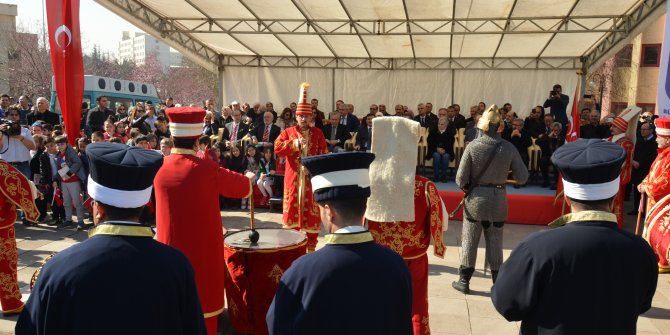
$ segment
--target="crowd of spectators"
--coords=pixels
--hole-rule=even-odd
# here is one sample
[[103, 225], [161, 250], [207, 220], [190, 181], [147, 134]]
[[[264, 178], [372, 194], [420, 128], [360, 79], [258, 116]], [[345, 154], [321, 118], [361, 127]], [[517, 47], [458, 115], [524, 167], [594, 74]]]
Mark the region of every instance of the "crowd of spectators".
[[[28, 96], [20, 96], [16, 102], [9, 95], [1, 95], [0, 100], [0, 116], [4, 121], [0, 125], [0, 158], [10, 163], [35, 182], [45, 196], [38, 203], [42, 215], [39, 222], [58, 226], [62, 228], [72, 226], [72, 206], [76, 211], [79, 229], [89, 228], [83, 221], [81, 198], [86, 200], [85, 194], [88, 170], [85, 148], [87, 144], [104, 141], [116, 142], [160, 151], [164, 155], [169, 155], [173, 146], [165, 108], [177, 106], [170, 97], [158, 107], [149, 101], [139, 102], [131, 106], [120, 104], [109, 106], [109, 99], [104, 96], [97, 97], [93, 109], [84, 103], [82, 107], [80, 137], [75, 148], [67, 144], [59, 114], [49, 111], [49, 101], [44, 97], [36, 98], [34, 105]], [[280, 192], [274, 184], [277, 173], [283, 162], [275, 158], [272, 145], [283, 129], [296, 125], [297, 104], [293, 103], [277, 112], [272, 102], [251, 104], [234, 101], [217, 111], [214, 99], [208, 99], [201, 106], [207, 111], [196, 151], [200, 158], [216, 160], [221, 166], [240, 173], [251, 171], [257, 174], [257, 184], [262, 196], [261, 205], [267, 204], [272, 197]], [[468, 108], [468, 115], [462, 115], [460, 104], [435, 108], [431, 102], [419, 103], [414, 110], [404, 104], [395, 104], [391, 115], [384, 104], [372, 104], [360, 119], [355, 113], [354, 106], [338, 99], [334, 111], [325, 113], [319, 109], [319, 101], [312, 98], [313, 126], [322, 129], [330, 152], [339, 152], [348, 150], [369, 151], [372, 137], [372, 121], [375, 117], [386, 116], [404, 117], [415, 120], [425, 129], [426, 151], [425, 159], [431, 162], [434, 180], [446, 182], [456, 154], [454, 149], [460, 135], [465, 146], [478, 136], [477, 122], [487, 106], [483, 101]], [[553, 152], [565, 142], [569, 97], [562, 94], [560, 85], [555, 85], [543, 105], [533, 107], [525, 119], [519, 118], [510, 103], [504, 103], [500, 109], [503, 121], [498, 131], [502, 137], [514, 145], [525, 162], [529, 164], [528, 147], [538, 146], [541, 154], [538, 160], [542, 187], [555, 188], [557, 178], [549, 158]], [[633, 176], [645, 176], [653, 157], [653, 113], [645, 111], [640, 120], [634, 163]], [[582, 138], [610, 138], [610, 124], [615, 115], [601, 116], [598, 110], [586, 107], [582, 109], [579, 124]], [[8, 121], [21, 124], [20, 134], [8, 134]], [[224, 203], [246, 209], [247, 202]], [[46, 218], [48, 204], [52, 209], [51, 218]]]

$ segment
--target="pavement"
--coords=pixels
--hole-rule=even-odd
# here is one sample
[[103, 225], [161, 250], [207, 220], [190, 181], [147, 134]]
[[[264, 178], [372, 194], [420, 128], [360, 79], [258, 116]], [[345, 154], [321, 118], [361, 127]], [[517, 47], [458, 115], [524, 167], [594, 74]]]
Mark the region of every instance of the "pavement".
[[[471, 281], [471, 295], [462, 294], [451, 287], [451, 282], [458, 279], [457, 271], [459, 264], [460, 240], [462, 223], [458, 221], [452, 221], [444, 235], [447, 248], [444, 259], [433, 256], [432, 246], [429, 250], [429, 305], [431, 330], [433, 335], [450, 334], [470, 334], [474, 335], [497, 334], [518, 334], [520, 322], [508, 322], [497, 313], [490, 300], [491, 279], [490, 275], [484, 275], [484, 238], [481, 238], [478, 252], [476, 272]], [[46, 257], [71, 246], [87, 238], [87, 232], [78, 232], [73, 228], [61, 230], [46, 226], [26, 227], [17, 222], [16, 227], [17, 246], [19, 250], [18, 279], [24, 300], [28, 298], [30, 278]], [[637, 328], [639, 335], [660, 334], [670, 334], [670, 274], [661, 274], [659, 280], [651, 309], [638, 319]], [[506, 224], [504, 234], [504, 256], [508, 257], [512, 249], [529, 234], [546, 228], [542, 226]], [[249, 228], [249, 212], [240, 210], [222, 211], [222, 222], [229, 231]], [[266, 209], [258, 209], [255, 214], [256, 227], [280, 227], [281, 212], [270, 212]], [[14, 334], [14, 328], [17, 316], [0, 318], [0, 334]], [[223, 314], [221, 319], [220, 332], [226, 335], [235, 335]], [[635, 216], [626, 216], [625, 229], [633, 231], [635, 226]], [[631, 204], [627, 203], [625, 208], [631, 208]], [[319, 247], [324, 244], [320, 240]]]

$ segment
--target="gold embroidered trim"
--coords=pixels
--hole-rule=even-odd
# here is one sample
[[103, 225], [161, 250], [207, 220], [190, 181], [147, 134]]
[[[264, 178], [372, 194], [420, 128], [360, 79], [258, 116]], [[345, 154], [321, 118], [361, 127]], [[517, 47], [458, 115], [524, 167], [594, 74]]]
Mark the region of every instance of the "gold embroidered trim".
[[284, 247], [277, 248], [271, 249], [258, 249], [244, 248], [232, 246], [225, 244], [224, 247], [233, 250], [244, 250], [244, 254], [259, 253], [275, 253], [281, 251], [291, 250], [301, 248], [305, 248], [307, 243], [306, 237], [302, 242], [292, 245]]
[[210, 318], [218, 315], [222, 313], [224, 309], [222, 306], [221, 308], [213, 312], [205, 313], [203, 313], [205, 319], [208, 318]]
[[150, 227], [142, 226], [131, 226], [119, 225], [103, 224], [96, 227], [90, 231], [89, 236], [90, 237], [97, 235], [127, 236], [149, 237], [153, 237], [154, 233]]
[[601, 211], [581, 211], [583, 212], [573, 213], [567, 214], [562, 216], [548, 224], [548, 226], [554, 228], [559, 227], [572, 222], [579, 221], [607, 221], [617, 223], [617, 218], [615, 214]]
[[196, 153], [194, 150], [181, 148], [172, 148], [171, 150], [171, 154], [175, 154], [192, 155], [196, 155]]
[[331, 244], [355, 244], [373, 241], [372, 236], [370, 232], [366, 231], [366, 232], [355, 233], [339, 234], [330, 234], [325, 236], [324, 241], [326, 245]]

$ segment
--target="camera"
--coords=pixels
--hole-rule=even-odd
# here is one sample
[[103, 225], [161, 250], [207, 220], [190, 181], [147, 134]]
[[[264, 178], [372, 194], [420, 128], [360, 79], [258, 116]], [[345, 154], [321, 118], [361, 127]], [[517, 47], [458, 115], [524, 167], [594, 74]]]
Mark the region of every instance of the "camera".
[[554, 96], [557, 95], [557, 91], [553, 90], [551, 91], [550, 92], [550, 96]]
[[14, 121], [6, 119], [0, 119], [0, 125], [7, 125], [7, 127], [2, 133], [8, 136], [14, 136], [21, 135], [21, 127], [19, 122]]

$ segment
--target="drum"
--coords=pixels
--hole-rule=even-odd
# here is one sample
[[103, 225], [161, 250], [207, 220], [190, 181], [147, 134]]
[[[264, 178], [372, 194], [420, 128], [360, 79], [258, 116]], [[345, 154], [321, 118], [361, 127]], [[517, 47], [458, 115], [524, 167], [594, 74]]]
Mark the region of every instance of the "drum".
[[667, 233], [670, 231], [670, 195], [667, 195], [656, 203], [648, 212], [645, 221], [645, 228], [643, 234], [643, 236], [648, 242], [654, 251], [657, 257], [659, 269], [660, 272], [665, 273], [670, 272], [670, 234]]
[[283, 274], [297, 258], [305, 254], [307, 241], [306, 237], [303, 233], [293, 230], [274, 228], [259, 228], [258, 231], [260, 238], [256, 246], [251, 244], [248, 238], [250, 230], [244, 230], [226, 235], [224, 239], [224, 256], [226, 268], [225, 286], [229, 318], [234, 329], [239, 333], [262, 334], [268, 334], [265, 318], [276, 291], [279, 282]]

